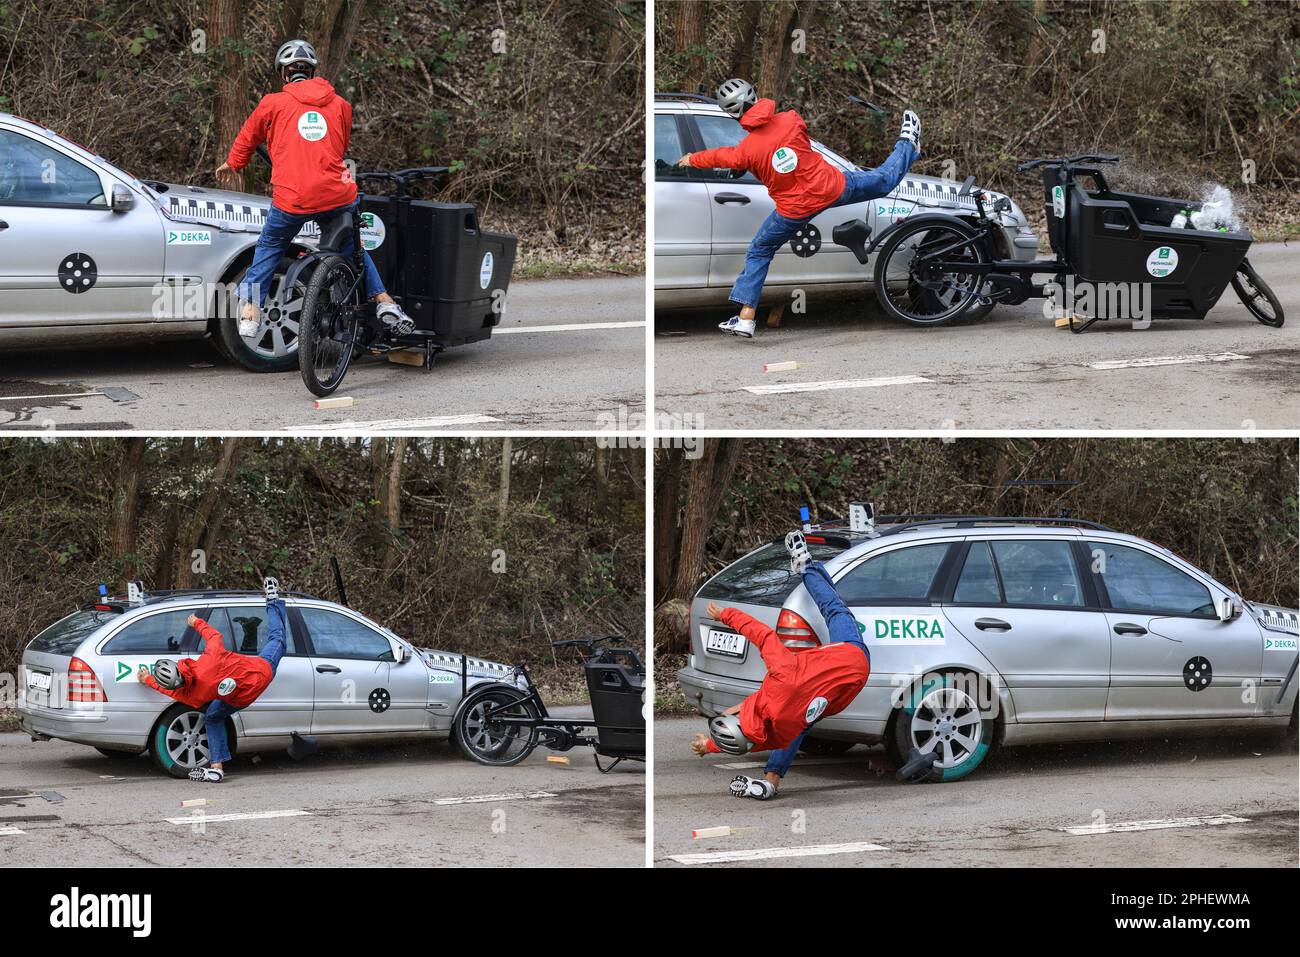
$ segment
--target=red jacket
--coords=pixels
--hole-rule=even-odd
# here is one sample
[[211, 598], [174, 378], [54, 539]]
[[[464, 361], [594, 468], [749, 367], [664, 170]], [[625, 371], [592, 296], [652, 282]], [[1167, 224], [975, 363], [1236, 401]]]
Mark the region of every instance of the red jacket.
[[[859, 647], [843, 642], [821, 646], [796, 653], [784, 646], [773, 629], [735, 608], [725, 608], [720, 619], [758, 647], [768, 671], [758, 691], [744, 700], [739, 713], [742, 732], [758, 751], [786, 748], [808, 726], [820, 718], [838, 713], [849, 705], [865, 685], [870, 671], [868, 658]], [[720, 751], [710, 739], [707, 750]]]
[[286, 212], [301, 214], [331, 210], [353, 202], [357, 194], [356, 185], [342, 162], [349, 145], [352, 122], [352, 106], [338, 95], [329, 82], [318, 77], [289, 84], [280, 92], [265, 95], [243, 126], [231, 147], [226, 162], [234, 170], [244, 169], [259, 144], [267, 143], [272, 162], [273, 205]]
[[763, 98], [746, 112], [739, 122], [750, 133], [734, 147], [723, 147], [691, 153], [690, 164], [696, 168], [723, 168], [750, 171], [766, 186], [779, 214], [793, 219], [808, 218], [824, 210], [840, 198], [845, 188], [844, 173], [828, 162], [812, 147], [804, 120], [796, 111], [777, 112], [774, 100]]
[[185, 684], [175, 691], [161, 687], [151, 673], [141, 673], [140, 682], [195, 709], [201, 709], [214, 700], [223, 700], [236, 709], [243, 708], [254, 702], [270, 684], [273, 675], [270, 663], [262, 657], [231, 652], [226, 649], [219, 631], [200, 619], [195, 628], [204, 640], [204, 650], [198, 659], [181, 659], [177, 664]]

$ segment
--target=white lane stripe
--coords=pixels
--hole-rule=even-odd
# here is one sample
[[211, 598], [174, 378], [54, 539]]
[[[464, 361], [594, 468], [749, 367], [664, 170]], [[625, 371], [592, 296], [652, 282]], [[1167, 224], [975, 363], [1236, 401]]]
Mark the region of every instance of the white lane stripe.
[[493, 794], [437, 799], [432, 802], [436, 805], [441, 806], [497, 802], [514, 800], [546, 798], [557, 797], [554, 793], [542, 791], [534, 792], [519, 792], [500, 794]]
[[555, 332], [646, 327], [646, 320], [638, 321], [624, 321], [581, 323], [558, 324], [537, 326], [515, 326], [493, 329], [493, 335], [517, 333]]
[[24, 400], [52, 399], [57, 398], [74, 398], [100, 396], [104, 396], [103, 392], [95, 391], [90, 392], [53, 394], [9, 396], [0, 396], [0, 402]]
[[454, 415], [419, 418], [380, 420], [365, 422], [346, 421], [327, 424], [314, 424], [290, 428], [284, 431], [293, 432], [352, 432], [365, 433], [375, 431], [384, 431], [447, 427], [495, 423], [502, 421], [489, 415], [475, 414]]
[[0, 836], [21, 835], [25, 833], [24, 831], [16, 827], [10, 826], [0, 827]]
[[215, 814], [197, 813], [184, 817], [165, 818], [168, 823], [180, 825], [192, 825], [200, 821], [205, 824], [235, 821], [269, 819], [302, 816], [311, 816], [311, 812], [300, 809], [287, 810], [222, 814]]
[[1249, 819], [1226, 814], [1194, 817], [1145, 820], [1141, 821], [1119, 822], [1111, 824], [1067, 827], [1057, 829], [1073, 835], [1089, 835], [1199, 826], [1239, 823], [1249, 823]]
[[784, 859], [888, 850], [888, 848], [868, 842], [855, 842], [839, 844], [815, 845], [801, 847], [775, 848], [669, 855], [667, 859], [685, 865], [691, 865], [775, 859]]
[[1097, 370], [1110, 370], [1132, 368], [1146, 368], [1162, 366], [1243, 360], [1251, 357], [1229, 352], [1224, 353], [1153, 357], [1130, 359], [1108, 360], [1091, 363], [1087, 367]]
[[781, 394], [890, 386], [928, 383], [933, 380], [917, 375], [898, 376], [847, 380], [834, 380], [750, 386], [743, 387], [743, 390], [758, 395]]

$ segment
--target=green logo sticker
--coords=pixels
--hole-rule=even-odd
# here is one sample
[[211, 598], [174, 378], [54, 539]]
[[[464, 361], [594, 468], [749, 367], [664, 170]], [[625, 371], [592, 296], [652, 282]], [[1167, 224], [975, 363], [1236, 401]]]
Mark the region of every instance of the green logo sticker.
[[1266, 636], [1264, 646], [1265, 651], [1289, 651], [1294, 652], [1300, 649], [1300, 645], [1297, 638], [1289, 638], [1267, 637]]
[[134, 668], [126, 662], [118, 661], [116, 664], [116, 672], [115, 681], [120, 682], [129, 678], [136, 673]]
[[1065, 200], [1063, 187], [1059, 186], [1053, 186], [1052, 193], [1053, 214], [1059, 219], [1064, 217], [1065, 213]]
[[319, 112], [310, 111], [303, 114], [299, 119], [297, 125], [300, 136], [305, 140], [314, 142], [325, 138], [328, 132], [328, 127], [324, 118]]
[[1146, 259], [1146, 269], [1151, 276], [1157, 278], [1164, 278], [1169, 276], [1177, 269], [1179, 258], [1176, 250], [1167, 246], [1154, 249]]
[[361, 217], [361, 230], [362, 244], [365, 250], [369, 251], [378, 248], [384, 241], [386, 237], [386, 227], [383, 220], [372, 212], [362, 212]]
[[932, 615], [922, 616], [901, 615], [897, 616], [872, 616], [857, 622], [865, 640], [886, 645], [927, 645], [944, 644], [946, 640], [942, 619]]
[[794, 171], [797, 167], [798, 163], [798, 159], [797, 155], [793, 149], [786, 147], [780, 147], [774, 153], [771, 160], [772, 167], [779, 173], [786, 174]]
[[217, 688], [217, 693], [222, 696], [230, 695], [236, 688], [236, 683], [234, 679], [227, 677], [220, 682]]
[[167, 234], [166, 245], [211, 245], [211, 231], [199, 230], [169, 230]]

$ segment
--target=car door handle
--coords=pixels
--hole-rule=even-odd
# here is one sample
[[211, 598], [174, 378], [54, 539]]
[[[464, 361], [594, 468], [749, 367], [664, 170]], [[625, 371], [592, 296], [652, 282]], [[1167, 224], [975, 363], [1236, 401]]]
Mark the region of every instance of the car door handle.
[[1114, 626], [1113, 631], [1118, 635], [1127, 635], [1142, 636], [1148, 633], [1146, 629], [1139, 625], [1133, 623], [1121, 622]]
[[336, 674], [341, 673], [341, 669], [339, 667], [327, 664], [317, 665], [315, 670], [319, 673], [326, 674]]
[[742, 194], [727, 192], [729, 193], [719, 193], [714, 196], [714, 201], [719, 204], [728, 204], [733, 203], [743, 205], [750, 204], [750, 199]]
[[992, 618], [980, 618], [975, 621], [975, 626], [982, 630], [1007, 631], [1011, 629], [1011, 625], [1003, 620]]
[[3, 230], [9, 228], [9, 224], [5, 221], [0, 221], [0, 230]]

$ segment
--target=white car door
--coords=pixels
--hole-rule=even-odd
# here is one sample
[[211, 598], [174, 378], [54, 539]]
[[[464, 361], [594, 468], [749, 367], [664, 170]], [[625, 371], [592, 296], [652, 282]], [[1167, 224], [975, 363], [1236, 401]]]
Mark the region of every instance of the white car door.
[[155, 289], [163, 274], [164, 243], [160, 215], [146, 199], [138, 194], [133, 209], [116, 213], [109, 207], [113, 187], [132, 189], [106, 173], [72, 155], [55, 139], [40, 139], [25, 131], [0, 127], [0, 294], [6, 294], [0, 314], [0, 326], [151, 321]]
[[317, 733], [362, 733], [422, 730], [430, 729], [428, 668], [416, 657], [397, 663], [389, 637], [359, 617], [333, 609], [304, 606], [299, 609], [311, 641], [311, 665], [314, 672], [315, 704], [311, 729]]
[[709, 280], [711, 212], [707, 188], [703, 180], [703, 172], [675, 165], [681, 156], [689, 150], [682, 140], [680, 115], [672, 113], [657, 113], [654, 118], [655, 196], [655, 288], [704, 288]]

